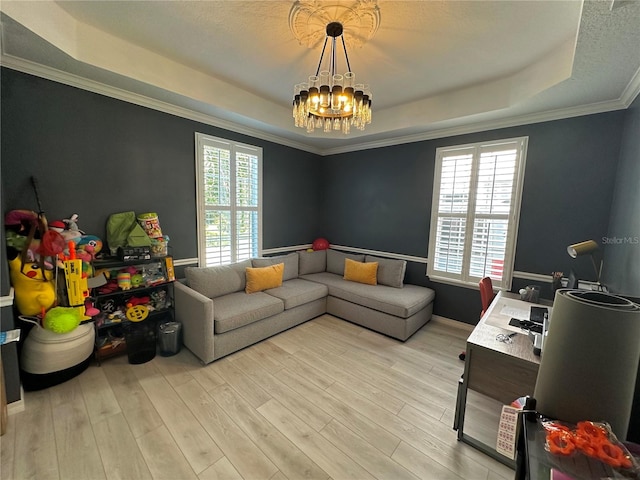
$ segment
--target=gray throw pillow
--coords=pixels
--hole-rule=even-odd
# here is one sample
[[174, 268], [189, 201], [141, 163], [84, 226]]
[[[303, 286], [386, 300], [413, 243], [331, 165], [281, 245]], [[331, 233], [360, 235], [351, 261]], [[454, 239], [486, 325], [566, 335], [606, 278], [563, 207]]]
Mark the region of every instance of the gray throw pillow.
[[342, 276], [344, 276], [345, 259], [348, 258], [355, 261], [359, 262], [363, 262], [365, 255], [361, 254], [349, 254], [341, 252], [331, 249], [327, 250], [327, 262], [326, 271], [332, 273]]
[[283, 281], [293, 279], [298, 277], [298, 269], [299, 258], [297, 253], [295, 252], [289, 254], [269, 257], [257, 258], [252, 259], [252, 264], [254, 268], [259, 268], [284, 263]]
[[209, 267], [189, 267], [185, 268], [185, 275], [189, 287], [207, 297], [212, 299], [220, 296], [239, 291], [244, 290], [246, 285], [246, 274], [245, 269], [252, 266], [251, 260], [245, 260], [240, 262], [228, 265]]
[[406, 269], [407, 262], [403, 260], [383, 258], [370, 255], [366, 255], [365, 262], [378, 262], [377, 279], [378, 284], [385, 285], [398, 288], [402, 288]]
[[298, 252], [299, 260], [299, 275], [318, 273], [326, 271], [326, 250], [320, 250], [311, 252], [303, 251]]

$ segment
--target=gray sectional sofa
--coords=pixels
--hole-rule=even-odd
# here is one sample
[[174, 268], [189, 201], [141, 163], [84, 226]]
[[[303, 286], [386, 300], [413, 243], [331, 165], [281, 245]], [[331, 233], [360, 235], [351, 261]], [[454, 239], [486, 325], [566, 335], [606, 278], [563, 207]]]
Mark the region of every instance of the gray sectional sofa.
[[[185, 269], [186, 280], [175, 283], [175, 305], [176, 319], [183, 324], [184, 345], [206, 364], [323, 314], [328, 313], [403, 341], [431, 319], [435, 291], [425, 287], [404, 284], [406, 262], [367, 255], [354, 255], [330, 249], [310, 252], [296, 252], [286, 255], [252, 259], [225, 266], [209, 267], [189, 267]], [[284, 263], [281, 286], [249, 294], [245, 292], [247, 267], [256, 268], [265, 267]], [[359, 262], [378, 262], [376, 285], [365, 284], [344, 279], [345, 258]]]

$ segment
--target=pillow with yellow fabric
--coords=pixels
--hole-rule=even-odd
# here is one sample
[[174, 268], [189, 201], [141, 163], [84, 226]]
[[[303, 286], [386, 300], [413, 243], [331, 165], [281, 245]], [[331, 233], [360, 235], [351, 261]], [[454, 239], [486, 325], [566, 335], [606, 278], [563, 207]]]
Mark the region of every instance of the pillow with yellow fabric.
[[345, 260], [344, 279], [350, 281], [372, 285], [377, 285], [377, 276], [378, 262], [365, 262], [365, 263], [356, 261], [346, 258]]
[[249, 294], [262, 291], [268, 289], [279, 287], [282, 285], [284, 269], [284, 263], [278, 263], [280, 264], [271, 265], [264, 267], [255, 268], [249, 267], [246, 268], [246, 283], [245, 292]]

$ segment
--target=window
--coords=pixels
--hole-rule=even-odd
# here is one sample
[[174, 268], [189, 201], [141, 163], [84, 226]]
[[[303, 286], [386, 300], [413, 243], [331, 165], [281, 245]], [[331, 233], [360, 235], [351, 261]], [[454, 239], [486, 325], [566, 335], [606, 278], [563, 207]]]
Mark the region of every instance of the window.
[[437, 149], [434, 182], [427, 273], [430, 278], [447, 282], [475, 285], [485, 276], [490, 276], [495, 287], [510, 288], [513, 266], [528, 137], [514, 139], [442, 148]]
[[262, 242], [261, 227], [262, 157], [262, 149], [196, 133], [196, 161], [198, 224], [198, 257], [200, 266], [210, 266], [227, 264], [259, 256]]

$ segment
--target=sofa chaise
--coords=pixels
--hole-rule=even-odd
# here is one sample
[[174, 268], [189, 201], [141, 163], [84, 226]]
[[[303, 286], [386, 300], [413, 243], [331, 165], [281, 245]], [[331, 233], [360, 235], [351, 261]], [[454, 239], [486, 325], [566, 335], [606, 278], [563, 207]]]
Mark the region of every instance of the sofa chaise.
[[[189, 267], [185, 269], [185, 280], [175, 283], [175, 305], [176, 319], [182, 323], [184, 345], [206, 364], [323, 314], [328, 313], [386, 335], [404, 341], [431, 319], [435, 291], [426, 287], [404, 284], [406, 261], [345, 253], [332, 249], [245, 260], [231, 265], [211, 267]], [[270, 288], [269, 282], [274, 276], [279, 277], [278, 287]]]

